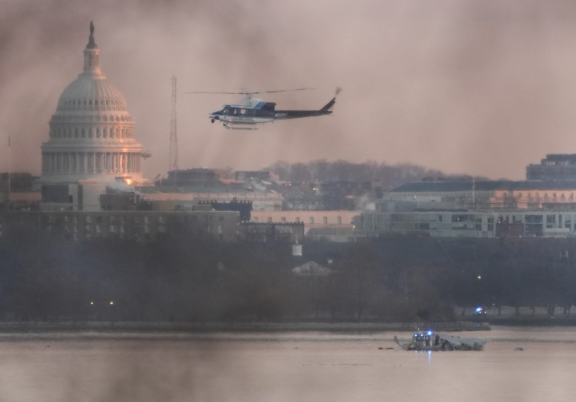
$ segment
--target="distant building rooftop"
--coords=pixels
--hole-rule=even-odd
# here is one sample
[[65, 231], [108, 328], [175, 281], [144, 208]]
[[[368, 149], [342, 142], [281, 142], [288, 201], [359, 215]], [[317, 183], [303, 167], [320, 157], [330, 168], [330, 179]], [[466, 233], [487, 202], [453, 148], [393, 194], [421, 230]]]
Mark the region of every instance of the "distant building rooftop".
[[479, 181], [474, 182], [470, 181], [435, 181], [437, 182], [428, 181], [407, 183], [394, 189], [393, 192], [431, 192], [470, 191], [474, 188], [475, 191], [491, 191], [502, 190], [506, 191], [549, 190], [557, 189], [570, 190], [576, 190], [576, 181]]
[[531, 164], [526, 167], [526, 176], [527, 180], [555, 180], [559, 181], [566, 180], [576, 180], [576, 154], [547, 154], [545, 159], [541, 160], [540, 164]]

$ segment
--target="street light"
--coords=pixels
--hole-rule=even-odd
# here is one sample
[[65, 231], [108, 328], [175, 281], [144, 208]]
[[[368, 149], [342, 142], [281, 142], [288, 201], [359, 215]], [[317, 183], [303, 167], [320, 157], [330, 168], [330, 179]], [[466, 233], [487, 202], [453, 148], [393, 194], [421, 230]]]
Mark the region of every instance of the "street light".
[[110, 321], [113, 326], [114, 322], [114, 310], [116, 310], [112, 307], [114, 307], [114, 301], [112, 300], [109, 301], [110, 311]]

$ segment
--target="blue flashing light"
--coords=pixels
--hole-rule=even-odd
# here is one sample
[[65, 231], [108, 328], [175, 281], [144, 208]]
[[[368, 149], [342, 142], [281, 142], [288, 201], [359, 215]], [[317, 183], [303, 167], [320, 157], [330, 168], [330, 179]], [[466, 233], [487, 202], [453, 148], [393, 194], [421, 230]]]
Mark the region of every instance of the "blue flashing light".
[[432, 335], [432, 331], [428, 331], [427, 333], [429, 336]]

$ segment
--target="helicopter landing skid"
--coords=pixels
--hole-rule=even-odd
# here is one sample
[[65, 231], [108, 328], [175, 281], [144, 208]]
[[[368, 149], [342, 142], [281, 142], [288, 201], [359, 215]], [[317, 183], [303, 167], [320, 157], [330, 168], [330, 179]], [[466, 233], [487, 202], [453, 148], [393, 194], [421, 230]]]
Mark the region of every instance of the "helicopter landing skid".
[[230, 123], [226, 124], [227, 123], [223, 124], [224, 128], [234, 130], [251, 130], [253, 131], [258, 129], [256, 125], [257, 124], [232, 124]]

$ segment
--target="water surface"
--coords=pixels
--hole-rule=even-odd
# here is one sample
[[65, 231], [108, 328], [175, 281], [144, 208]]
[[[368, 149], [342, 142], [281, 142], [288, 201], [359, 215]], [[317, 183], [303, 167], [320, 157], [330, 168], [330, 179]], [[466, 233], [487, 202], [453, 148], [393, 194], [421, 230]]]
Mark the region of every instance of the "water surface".
[[394, 335], [407, 339], [411, 334], [387, 332], [369, 334], [297, 333], [188, 334], [80, 333], [13, 334], [0, 336], [0, 402], [44, 401], [48, 402], [89, 401], [251, 401], [347, 401], [459, 401], [574, 401], [576, 397], [576, 329], [556, 328], [498, 328], [489, 332], [461, 333], [461, 336], [485, 337], [490, 340], [484, 352], [408, 352], [397, 349], [392, 341]]

